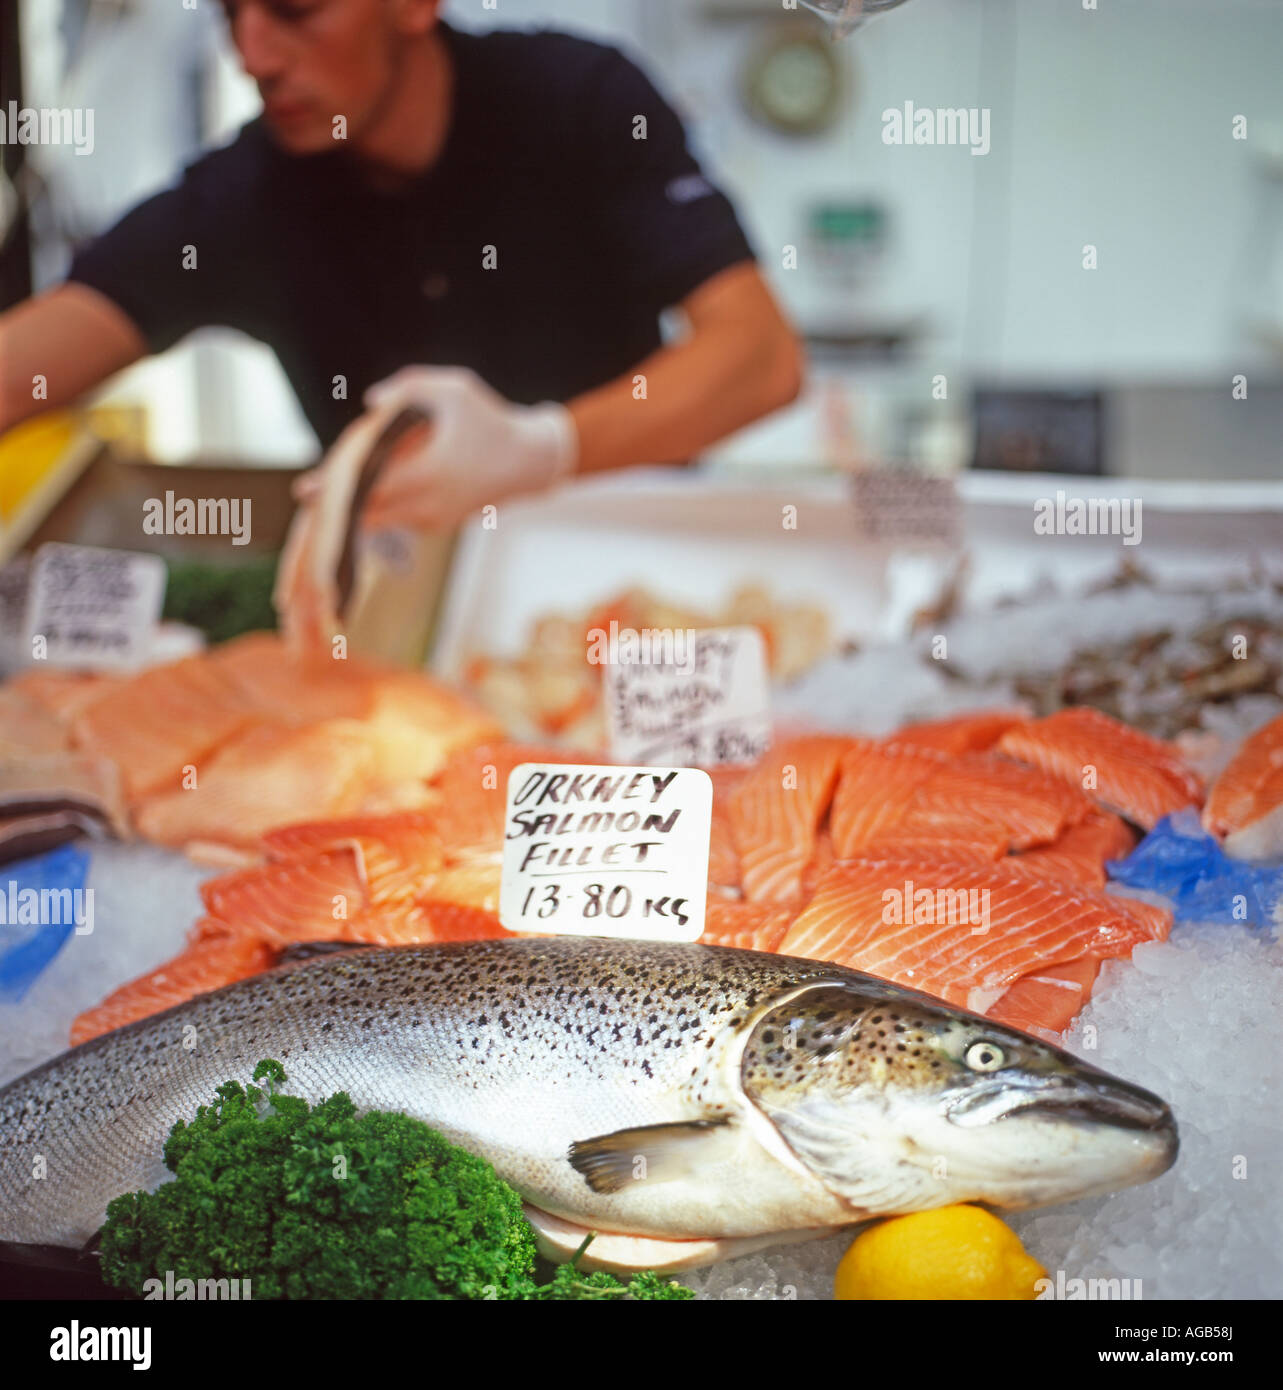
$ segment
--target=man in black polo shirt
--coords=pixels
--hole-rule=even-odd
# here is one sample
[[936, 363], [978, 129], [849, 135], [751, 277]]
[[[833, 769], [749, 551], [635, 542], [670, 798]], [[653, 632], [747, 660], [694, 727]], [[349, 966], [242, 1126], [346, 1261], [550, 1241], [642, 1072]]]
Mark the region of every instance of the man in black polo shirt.
[[[445, 527], [490, 501], [542, 488], [567, 475], [645, 462], [677, 462], [797, 395], [802, 367], [799, 346], [762, 279], [730, 203], [701, 175], [677, 118], [638, 69], [615, 49], [552, 32], [465, 34], [438, 20], [439, 0], [223, 0], [233, 40], [264, 101], [263, 115], [75, 256], [68, 282], [0, 316], [0, 428], [73, 399], [146, 353], [161, 351], [201, 324], [232, 325], [273, 346], [321, 443], [328, 447], [365, 406], [423, 405], [435, 424], [420, 447], [398, 454], [370, 497], [369, 519]], [[659, 314], [672, 305], [684, 310], [685, 333], [661, 346]], [[48, 397], [33, 401], [32, 378], [45, 377]]]

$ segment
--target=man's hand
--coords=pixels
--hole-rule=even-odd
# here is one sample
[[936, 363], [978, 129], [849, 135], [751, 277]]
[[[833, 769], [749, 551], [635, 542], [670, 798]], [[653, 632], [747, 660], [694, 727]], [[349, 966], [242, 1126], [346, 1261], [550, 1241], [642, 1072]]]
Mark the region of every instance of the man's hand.
[[577, 438], [567, 409], [551, 403], [532, 407], [513, 405], [495, 393], [470, 370], [413, 366], [399, 372], [366, 393], [367, 410], [342, 433], [320, 466], [296, 481], [294, 492], [300, 503], [281, 558], [274, 597], [287, 639], [300, 648], [322, 646], [340, 627], [337, 573], [353, 521], [352, 511], [365, 462], [397, 414], [411, 407], [427, 416], [430, 422], [403, 435], [383, 465], [357, 520], [363, 531], [398, 528], [436, 530], [451, 527], [481, 507], [515, 495], [547, 488], [574, 471]]
[[487, 504], [548, 487], [569, 476], [637, 464], [688, 460], [714, 441], [796, 398], [802, 382], [803, 351], [755, 265], [746, 261], [714, 276], [681, 303], [689, 329], [685, 339], [659, 349], [627, 374], [563, 405], [517, 406], [503, 399], [469, 370], [410, 366], [369, 390], [365, 400], [370, 409], [347, 429], [319, 467], [294, 487], [301, 504], [278, 575], [277, 604], [285, 630], [303, 644], [322, 640], [337, 628], [334, 576], [357, 475], [373, 441], [400, 409], [414, 407], [430, 417], [431, 425], [408, 436], [382, 469], [363, 514], [364, 528], [448, 528]]
[[[550, 487], [574, 472], [578, 444], [570, 414], [561, 404], [513, 405], [495, 392], [474, 373], [466, 369], [415, 366], [400, 371], [367, 391], [364, 403], [387, 419], [406, 408], [415, 408], [429, 417], [430, 425], [415, 447], [399, 448], [383, 469], [362, 512], [362, 525], [367, 531], [400, 526], [422, 530], [447, 530], [487, 504]], [[298, 480], [295, 495], [306, 502], [326, 487], [327, 463]]]

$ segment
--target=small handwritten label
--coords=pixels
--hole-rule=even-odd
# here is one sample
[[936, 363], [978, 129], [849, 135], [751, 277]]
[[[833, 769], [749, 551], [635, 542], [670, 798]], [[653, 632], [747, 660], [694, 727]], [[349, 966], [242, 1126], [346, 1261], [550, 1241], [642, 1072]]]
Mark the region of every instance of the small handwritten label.
[[703, 933], [713, 786], [707, 774], [699, 769], [596, 765], [557, 765], [526, 763], [513, 768], [508, 784], [500, 905], [500, 924], [512, 931], [692, 941]]
[[907, 542], [959, 543], [961, 535], [961, 504], [953, 477], [928, 475], [915, 470], [898, 468], [858, 472], [851, 476], [857, 533], [864, 539]]
[[32, 563], [25, 624], [30, 651], [54, 665], [124, 668], [137, 667], [147, 658], [164, 599], [166, 568], [160, 556], [50, 542], [39, 549]]
[[647, 664], [615, 662], [606, 667], [606, 702], [612, 755], [622, 762], [705, 767], [757, 761], [771, 744], [770, 692], [762, 633], [754, 626], [697, 630], [682, 661], [664, 660]]

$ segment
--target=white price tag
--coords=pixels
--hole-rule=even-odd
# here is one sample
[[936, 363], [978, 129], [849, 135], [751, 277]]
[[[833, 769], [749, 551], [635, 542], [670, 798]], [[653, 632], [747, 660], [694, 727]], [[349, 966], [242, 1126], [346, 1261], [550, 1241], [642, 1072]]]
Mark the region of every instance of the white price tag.
[[163, 603], [167, 567], [159, 556], [50, 542], [39, 549], [32, 563], [25, 622], [28, 654], [55, 665], [130, 669], [146, 661]]
[[771, 741], [770, 691], [762, 633], [754, 626], [694, 630], [680, 651], [671, 643], [662, 660], [648, 663], [613, 661], [606, 666], [605, 693], [612, 755], [622, 762], [705, 767], [758, 761]]
[[499, 916], [502, 925], [512, 931], [693, 941], [703, 934], [713, 786], [707, 774], [699, 769], [525, 763], [513, 768], [508, 785]]

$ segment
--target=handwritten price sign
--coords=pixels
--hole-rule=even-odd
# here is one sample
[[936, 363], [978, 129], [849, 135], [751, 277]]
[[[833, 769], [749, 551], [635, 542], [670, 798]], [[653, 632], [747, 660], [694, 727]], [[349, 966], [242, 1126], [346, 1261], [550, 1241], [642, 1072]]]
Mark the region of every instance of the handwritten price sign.
[[753, 763], [764, 754], [771, 741], [770, 693], [762, 634], [754, 626], [698, 630], [684, 661], [609, 665], [606, 670], [606, 698], [612, 756], [628, 762], [710, 767], [728, 763]]
[[56, 543], [42, 545], [32, 562], [25, 617], [28, 650], [34, 652], [38, 643], [42, 646], [41, 657], [52, 665], [123, 669], [135, 668], [146, 658], [163, 604], [167, 570], [160, 556]]
[[508, 930], [683, 941], [694, 941], [703, 933], [712, 796], [711, 779], [699, 769], [535, 764], [517, 765], [509, 778], [499, 919]]

